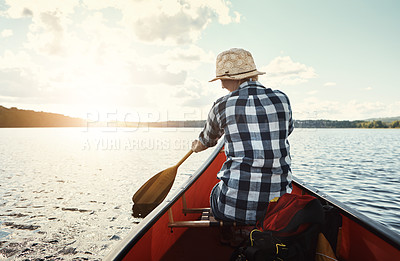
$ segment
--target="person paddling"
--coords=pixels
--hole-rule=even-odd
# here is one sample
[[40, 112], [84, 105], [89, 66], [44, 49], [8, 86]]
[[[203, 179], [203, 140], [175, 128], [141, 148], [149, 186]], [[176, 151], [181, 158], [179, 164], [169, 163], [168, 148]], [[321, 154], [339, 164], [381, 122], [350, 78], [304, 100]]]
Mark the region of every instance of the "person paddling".
[[192, 141], [192, 150], [196, 153], [216, 145], [218, 140], [224, 135], [226, 160], [217, 176], [220, 181], [211, 191], [210, 200], [211, 209], [216, 219], [241, 222], [250, 225], [254, 225], [258, 219], [262, 217], [269, 201], [284, 194], [292, 192], [292, 186], [290, 148], [288, 138], [293, 129], [292, 111], [288, 97], [283, 92], [264, 87], [258, 80], [258, 75], [266, 74], [257, 70], [251, 53], [243, 49], [233, 48], [218, 54], [216, 61], [216, 77], [209, 82], [220, 80], [223, 88], [228, 90], [229, 94], [218, 99], [211, 108], [206, 123], [197, 140]]

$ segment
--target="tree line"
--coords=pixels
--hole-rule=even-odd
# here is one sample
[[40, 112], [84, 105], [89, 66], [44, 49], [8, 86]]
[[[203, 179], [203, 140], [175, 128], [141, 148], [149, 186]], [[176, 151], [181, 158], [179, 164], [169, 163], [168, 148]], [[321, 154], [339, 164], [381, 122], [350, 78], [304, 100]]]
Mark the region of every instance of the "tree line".
[[73, 118], [59, 114], [53, 113], [42, 112], [38, 112], [30, 110], [23, 110], [13, 107], [9, 109], [0, 105], [0, 127], [80, 127], [86, 125], [86, 121], [78, 118]]
[[381, 120], [363, 121], [359, 120], [355, 121], [345, 121], [325, 120], [295, 120], [294, 123], [295, 127], [300, 128], [400, 128], [400, 120], [396, 120], [391, 122], [385, 122]]

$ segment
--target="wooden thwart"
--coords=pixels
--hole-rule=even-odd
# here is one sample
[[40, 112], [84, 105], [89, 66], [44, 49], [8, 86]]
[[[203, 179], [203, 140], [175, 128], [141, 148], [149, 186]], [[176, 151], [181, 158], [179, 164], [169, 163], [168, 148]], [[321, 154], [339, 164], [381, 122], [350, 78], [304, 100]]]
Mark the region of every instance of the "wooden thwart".
[[185, 194], [182, 195], [183, 210], [182, 210], [185, 215], [191, 213], [196, 213], [211, 212], [210, 208], [187, 208], [187, 206]]
[[184, 193], [182, 197], [183, 206], [182, 210], [184, 214], [191, 213], [201, 213], [200, 219], [191, 221], [174, 221], [173, 214], [171, 209], [168, 210], [169, 221], [168, 226], [172, 228], [175, 227], [213, 227], [232, 226], [236, 227], [245, 225], [236, 222], [224, 221], [220, 221], [215, 219], [210, 208], [187, 208], [186, 199]]

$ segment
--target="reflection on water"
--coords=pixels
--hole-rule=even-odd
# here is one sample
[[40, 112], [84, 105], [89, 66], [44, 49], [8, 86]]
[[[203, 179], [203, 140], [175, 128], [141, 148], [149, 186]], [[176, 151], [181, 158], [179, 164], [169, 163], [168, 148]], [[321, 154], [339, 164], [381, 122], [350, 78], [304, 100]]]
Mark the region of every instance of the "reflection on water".
[[[191, 141], [198, 136], [199, 129], [151, 129], [107, 131], [103, 129], [56, 128], [38, 129], [0, 129], [0, 259], [18, 260], [42, 258], [57, 259], [99, 259], [108, 253], [141, 219], [132, 217], [131, 197], [138, 188], [153, 175], [177, 163], [190, 148]], [[298, 177], [341, 201], [345, 202], [372, 218], [399, 232], [400, 208], [397, 203], [400, 199], [399, 174], [400, 130], [316, 129], [296, 129], [290, 138], [294, 174]], [[179, 169], [173, 190], [177, 189], [196, 170], [212, 151], [210, 150], [191, 156]]]

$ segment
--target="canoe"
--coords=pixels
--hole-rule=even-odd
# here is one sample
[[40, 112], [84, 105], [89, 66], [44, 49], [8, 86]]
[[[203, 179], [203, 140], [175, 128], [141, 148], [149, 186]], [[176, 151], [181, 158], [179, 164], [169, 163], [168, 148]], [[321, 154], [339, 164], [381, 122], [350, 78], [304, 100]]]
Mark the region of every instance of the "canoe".
[[[143, 219], [133, 231], [114, 248], [105, 260], [198, 260], [228, 260], [234, 248], [221, 244], [219, 235], [220, 227], [211, 226], [205, 221], [198, 221], [202, 215], [198, 210], [209, 208], [209, 195], [212, 188], [218, 181], [215, 177], [227, 157], [222, 150], [224, 144], [220, 143], [212, 154], [194, 174], [189, 178], [187, 182]], [[329, 205], [338, 211], [341, 221], [341, 226], [339, 230], [336, 255], [339, 260], [400, 260], [400, 236], [379, 223], [299, 180], [294, 177], [293, 182], [293, 193], [300, 194], [309, 194], [319, 198], [323, 205]], [[196, 227], [191, 227], [192, 223], [196, 223]]]

